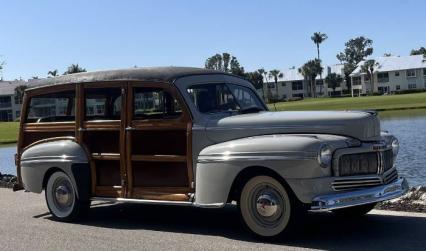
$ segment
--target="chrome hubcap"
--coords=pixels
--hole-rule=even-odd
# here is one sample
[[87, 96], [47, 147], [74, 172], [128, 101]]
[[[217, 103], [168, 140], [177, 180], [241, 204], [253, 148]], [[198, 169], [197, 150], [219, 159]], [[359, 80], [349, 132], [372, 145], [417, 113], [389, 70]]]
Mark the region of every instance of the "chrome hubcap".
[[257, 213], [264, 217], [270, 217], [277, 213], [278, 209], [277, 200], [274, 195], [270, 194], [261, 194], [257, 199], [256, 205], [257, 211]]
[[61, 185], [57, 187], [55, 193], [56, 200], [59, 204], [63, 205], [67, 205], [70, 200], [70, 193], [69, 189], [65, 186], [63, 185]]

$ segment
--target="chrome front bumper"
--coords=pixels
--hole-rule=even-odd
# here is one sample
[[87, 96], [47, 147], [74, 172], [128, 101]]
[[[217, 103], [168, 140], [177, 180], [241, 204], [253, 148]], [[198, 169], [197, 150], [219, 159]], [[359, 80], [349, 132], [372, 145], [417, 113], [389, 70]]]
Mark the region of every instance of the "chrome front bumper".
[[311, 211], [328, 211], [336, 209], [349, 207], [383, 201], [393, 199], [401, 196], [405, 194], [408, 190], [408, 183], [405, 178], [399, 178], [391, 183], [384, 185], [371, 188], [363, 189], [347, 192], [323, 195], [315, 197], [312, 202]]

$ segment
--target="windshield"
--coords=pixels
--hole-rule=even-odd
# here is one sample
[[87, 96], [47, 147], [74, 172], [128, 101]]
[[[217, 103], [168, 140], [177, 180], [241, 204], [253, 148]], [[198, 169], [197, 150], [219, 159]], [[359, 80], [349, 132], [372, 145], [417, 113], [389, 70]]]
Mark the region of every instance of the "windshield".
[[204, 84], [192, 86], [187, 90], [193, 102], [200, 112], [205, 113], [234, 112], [241, 112], [248, 109], [253, 109], [257, 111], [262, 111], [266, 109], [255, 93], [249, 88], [240, 85], [219, 83], [217, 84]]

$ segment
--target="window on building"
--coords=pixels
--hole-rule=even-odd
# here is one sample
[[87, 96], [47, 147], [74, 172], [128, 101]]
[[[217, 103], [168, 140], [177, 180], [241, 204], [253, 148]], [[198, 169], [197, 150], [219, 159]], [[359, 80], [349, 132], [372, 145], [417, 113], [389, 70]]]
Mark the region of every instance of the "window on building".
[[400, 90], [400, 85], [396, 85], [396, 90]]
[[1, 97], [0, 98], [0, 108], [10, 108], [12, 106], [11, 97], [12, 96], [3, 96]]
[[121, 116], [121, 107], [122, 103], [121, 98], [121, 88], [89, 88], [85, 90], [85, 119], [89, 121], [98, 120], [119, 120]]
[[381, 72], [383, 73], [379, 73], [377, 74], [378, 82], [380, 83], [389, 82], [389, 76], [388, 72]]
[[281, 82], [281, 86], [284, 87], [286, 86], [286, 83], [285, 82]]
[[268, 88], [273, 89], [271, 88], [275, 88], [275, 83], [273, 82], [269, 82], [267, 83], [268, 87]]
[[396, 71], [395, 74], [396, 77], [400, 76], [400, 75], [399, 71]]
[[0, 121], [11, 121], [13, 120], [12, 115], [12, 110], [1, 110], [0, 113]]
[[416, 84], [408, 84], [408, 89], [416, 89]]
[[26, 117], [26, 122], [57, 122], [74, 121], [75, 119], [74, 111], [75, 107], [75, 91], [65, 91], [56, 93], [40, 95], [41, 96], [35, 96], [30, 99], [27, 116]]
[[182, 115], [182, 110], [177, 100], [174, 98], [167, 92], [160, 88], [135, 88], [134, 91], [134, 102], [133, 100], [134, 110], [133, 108], [134, 119], [165, 119], [176, 118]]
[[370, 76], [367, 74], [365, 74], [364, 77], [364, 82], [366, 82], [370, 81]]
[[316, 85], [322, 86], [324, 82], [322, 81], [324, 80], [316, 80]]
[[[361, 85], [361, 77], [353, 77], [352, 80], [352, 84], [355, 85]], [[364, 78], [365, 80], [365, 75]]]
[[15, 117], [18, 118], [20, 117], [20, 111], [15, 111]]
[[293, 82], [292, 83], [292, 90], [294, 91], [299, 90], [303, 90], [303, 81], [295, 81]]
[[426, 68], [424, 68], [423, 71], [423, 75], [426, 76]]
[[410, 77], [416, 77], [416, 73], [415, 69], [408, 69], [410, 70], [406, 70], [406, 74], [407, 78]]

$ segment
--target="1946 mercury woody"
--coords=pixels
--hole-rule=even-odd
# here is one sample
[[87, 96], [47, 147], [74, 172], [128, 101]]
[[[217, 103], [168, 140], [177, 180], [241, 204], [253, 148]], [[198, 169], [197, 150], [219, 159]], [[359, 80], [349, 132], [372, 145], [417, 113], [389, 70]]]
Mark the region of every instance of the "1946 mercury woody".
[[39, 81], [39, 86], [25, 91], [16, 161], [19, 187], [40, 194], [44, 189], [48, 207], [54, 218], [64, 221], [76, 220], [89, 206], [92, 200], [220, 208], [233, 201], [237, 202], [242, 218], [248, 228], [258, 236], [271, 237], [290, 232], [304, 210], [337, 212], [350, 215], [366, 214], [376, 203], [403, 195], [409, 188], [405, 179], [399, 177], [394, 163], [399, 147], [398, 139], [386, 132], [381, 132], [379, 120], [374, 112], [334, 111], [302, 112], [269, 112], [250, 82], [232, 75], [205, 69], [174, 67], [159, 68], [142, 68], [73, 74]]

